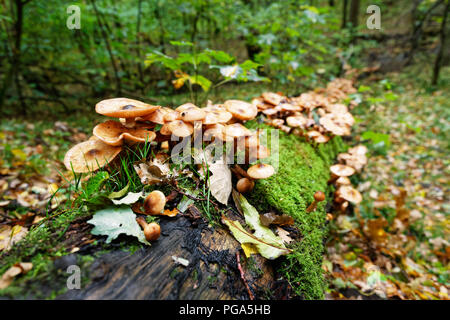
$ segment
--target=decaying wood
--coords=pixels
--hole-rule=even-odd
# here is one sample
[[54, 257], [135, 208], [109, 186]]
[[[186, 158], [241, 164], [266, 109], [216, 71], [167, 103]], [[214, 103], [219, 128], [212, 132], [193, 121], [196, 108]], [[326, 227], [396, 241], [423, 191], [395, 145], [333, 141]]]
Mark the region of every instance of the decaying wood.
[[[227, 230], [209, 227], [204, 221], [198, 224], [193, 223], [192, 219], [184, 216], [179, 216], [173, 219], [161, 219], [161, 225], [162, 233], [160, 238], [149, 247], [139, 250], [133, 254], [119, 250], [110, 252], [100, 257], [91, 265], [89, 275], [89, 283], [80, 290], [70, 290], [58, 299], [249, 299], [249, 294], [243, 283], [236, 261], [236, 254], [240, 249], [240, 245], [230, 234]], [[246, 270], [245, 275], [251, 291], [257, 299], [273, 285], [274, 281], [273, 272], [270, 262], [255, 255], [253, 270], [259, 270], [258, 275], [253, 275], [252, 270]], [[186, 266], [176, 263], [172, 256], [187, 259], [190, 263]], [[247, 263], [242, 263], [244, 270]]]

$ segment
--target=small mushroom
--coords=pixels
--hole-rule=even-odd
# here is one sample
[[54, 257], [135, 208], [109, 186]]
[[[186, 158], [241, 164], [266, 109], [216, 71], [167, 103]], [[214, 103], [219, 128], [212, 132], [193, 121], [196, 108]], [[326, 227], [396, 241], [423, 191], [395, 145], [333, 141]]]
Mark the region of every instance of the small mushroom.
[[152, 105], [136, 100], [125, 98], [115, 98], [113, 99], [109, 99], [103, 100], [96, 104], [95, 110], [98, 113], [106, 116], [118, 118], [133, 118], [145, 116], [151, 113], [160, 108], [160, 106], [156, 106]]
[[258, 110], [256, 106], [252, 104], [243, 101], [237, 100], [228, 100], [226, 101], [225, 101], [224, 105], [228, 112], [229, 112], [236, 118], [240, 120], [249, 120], [254, 119], [257, 115]]
[[65, 165], [68, 170], [72, 170], [77, 173], [82, 173], [94, 171], [104, 166], [109, 163], [121, 152], [122, 148], [108, 145], [96, 138], [78, 144], [71, 148], [66, 154], [64, 160]]
[[245, 177], [244, 177], [240, 179], [239, 179], [236, 185], [237, 191], [241, 193], [246, 193], [254, 189], [254, 181]]
[[269, 177], [273, 175], [275, 172], [274, 168], [270, 165], [261, 163], [252, 166], [247, 170], [247, 174], [253, 179], [264, 179]]
[[342, 176], [344, 177], [340, 177], [335, 181], [335, 185], [338, 187], [345, 185], [351, 185], [351, 183], [350, 178]]
[[101, 123], [94, 127], [93, 134], [99, 139], [105, 143], [112, 146], [118, 146], [122, 145], [124, 140], [136, 143], [137, 142], [149, 142], [154, 140], [156, 136], [154, 132], [141, 128], [137, 127], [133, 128], [128, 128], [124, 126], [119, 122], [112, 120], [108, 120], [108, 121]]
[[199, 121], [204, 119], [206, 115], [205, 111], [198, 107], [190, 103], [178, 107], [176, 110], [180, 113], [180, 119], [186, 122], [190, 122]]
[[283, 96], [276, 93], [270, 92], [266, 92], [261, 95], [264, 100], [265, 101], [275, 106], [279, 104], [285, 99]]
[[205, 117], [202, 121], [204, 125], [211, 125], [221, 123], [226, 123], [231, 120], [233, 116], [230, 112], [226, 111], [206, 111]]
[[164, 116], [171, 111], [172, 111], [172, 109], [166, 108], [159, 108], [150, 114], [142, 118], [142, 120], [146, 121], [150, 121], [157, 124], [161, 124], [161, 125], [165, 124]]
[[241, 124], [239, 123], [236, 123], [225, 126], [225, 127], [223, 131], [224, 135], [234, 138], [239, 138], [252, 135], [252, 132]]
[[139, 217], [137, 218], [136, 219], [137, 223], [141, 226], [144, 232], [145, 237], [147, 241], [154, 241], [158, 239], [160, 235], [161, 231], [160, 225], [155, 222], [150, 223], [148, 224], [143, 217]]
[[359, 191], [358, 191], [351, 186], [349, 185], [343, 185], [345, 186], [342, 186], [336, 191], [335, 196], [336, 198], [336, 202], [341, 203], [345, 201], [348, 201], [354, 204], [359, 204], [362, 200], [362, 196]]
[[180, 120], [181, 118], [180, 113], [178, 111], [174, 110], [168, 110], [166, 114], [164, 116], [164, 121], [167, 122], [171, 122], [176, 120]]
[[287, 124], [291, 127], [299, 127], [303, 128], [306, 126], [307, 120], [308, 119], [303, 116], [299, 115], [300, 116], [291, 116], [286, 119]]
[[144, 209], [146, 214], [153, 215], [159, 215], [164, 209], [165, 203], [166, 205], [166, 200], [165, 195], [160, 191], [157, 190], [153, 191], [145, 198], [144, 203]]
[[186, 137], [192, 135], [194, 129], [192, 125], [181, 120], [175, 120], [177, 121], [168, 122], [167, 127], [171, 132], [174, 135], [180, 137]]
[[310, 204], [306, 210], [308, 213], [312, 211], [315, 211], [317, 206], [317, 203], [325, 200], [325, 194], [321, 191], [316, 191], [314, 195], [314, 201]]
[[332, 183], [340, 177], [348, 177], [354, 174], [355, 173], [355, 169], [349, 166], [340, 164], [337, 164], [330, 167], [331, 175], [331, 179], [330, 177], [329, 183]]

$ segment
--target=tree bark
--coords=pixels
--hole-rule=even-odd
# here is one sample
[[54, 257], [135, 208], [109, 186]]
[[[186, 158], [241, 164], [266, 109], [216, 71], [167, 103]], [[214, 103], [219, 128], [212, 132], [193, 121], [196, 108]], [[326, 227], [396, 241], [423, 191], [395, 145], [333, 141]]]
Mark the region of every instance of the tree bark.
[[348, 3], [348, 0], [343, 0], [343, 4], [342, 17], [342, 29], [345, 28], [346, 28], [347, 22]]
[[[150, 246], [131, 254], [120, 250], [112, 251], [98, 258], [91, 266], [89, 283], [79, 290], [70, 290], [56, 299], [147, 299], [168, 300], [181, 299], [249, 299], [252, 294], [257, 298], [264, 297], [265, 292], [276, 285], [274, 279], [274, 270], [270, 261], [264, 259], [258, 255], [253, 255], [253, 267], [249, 268], [248, 261], [242, 253], [240, 261], [249, 290], [245, 285], [238, 268], [236, 254], [240, 249], [240, 245], [226, 229], [212, 229], [203, 222], [196, 224], [184, 216], [179, 216], [171, 219], [164, 219], [160, 221], [162, 233], [161, 237]], [[186, 267], [175, 262], [173, 257], [183, 258], [190, 262]], [[260, 270], [256, 275], [251, 270]]]
[[356, 28], [358, 26], [359, 22], [360, 1], [361, 0], [353, 0], [351, 1], [350, 10], [350, 15], [349, 19], [351, 24], [352, 24], [352, 28]]
[[442, 62], [445, 48], [446, 40], [446, 26], [448, 15], [449, 10], [450, 10], [449, 6], [450, 2], [449, 0], [447, 0], [444, 12], [443, 20], [442, 22], [440, 34], [440, 46], [435, 62], [433, 70], [432, 85], [437, 85], [439, 77], [440, 69], [442, 65]]

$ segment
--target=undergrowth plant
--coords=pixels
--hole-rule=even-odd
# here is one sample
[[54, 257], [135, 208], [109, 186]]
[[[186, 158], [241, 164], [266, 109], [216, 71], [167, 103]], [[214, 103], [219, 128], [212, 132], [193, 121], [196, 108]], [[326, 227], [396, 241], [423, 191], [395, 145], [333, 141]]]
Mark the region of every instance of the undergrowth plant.
[[[159, 51], [155, 50], [148, 54], [145, 63], [147, 67], [155, 63], [160, 63], [163, 67], [172, 71], [175, 78], [172, 82], [175, 89], [181, 89], [186, 83], [191, 96], [191, 100], [196, 104], [202, 105], [206, 102], [211, 91], [228, 82], [233, 81], [239, 82], [258, 81], [269, 81], [269, 79], [258, 75], [257, 68], [261, 65], [250, 60], [247, 60], [242, 63], [237, 63], [235, 58], [223, 51], [217, 50], [206, 49], [199, 51], [194, 43], [182, 41], [172, 41], [171, 44], [175, 46], [183, 49], [187, 48], [186, 52], [180, 52], [178, 55], [170, 56]], [[204, 95], [199, 96], [196, 87], [200, 87]], [[219, 70], [219, 75], [210, 74], [212, 70]], [[214, 63], [220, 63], [225, 65], [218, 65]]]

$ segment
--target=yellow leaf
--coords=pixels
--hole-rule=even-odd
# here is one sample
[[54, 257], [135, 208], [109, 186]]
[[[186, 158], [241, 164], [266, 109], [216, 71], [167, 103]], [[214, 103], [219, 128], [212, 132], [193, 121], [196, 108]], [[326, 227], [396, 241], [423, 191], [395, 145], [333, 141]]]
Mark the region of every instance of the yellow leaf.
[[48, 192], [53, 195], [54, 194], [56, 193], [58, 189], [58, 185], [54, 183], [52, 183], [48, 185]]
[[23, 150], [19, 149], [15, 149], [11, 150], [12, 154], [18, 159], [22, 161], [25, 161], [27, 157], [26, 153]]
[[246, 257], [249, 258], [251, 254], [255, 254], [259, 252], [258, 251], [254, 244], [248, 243], [242, 243], [241, 246], [243, 250]]

